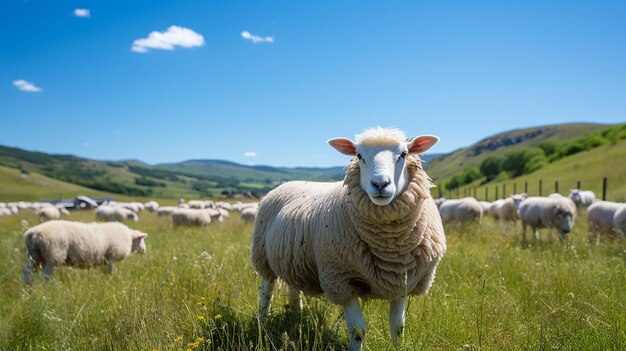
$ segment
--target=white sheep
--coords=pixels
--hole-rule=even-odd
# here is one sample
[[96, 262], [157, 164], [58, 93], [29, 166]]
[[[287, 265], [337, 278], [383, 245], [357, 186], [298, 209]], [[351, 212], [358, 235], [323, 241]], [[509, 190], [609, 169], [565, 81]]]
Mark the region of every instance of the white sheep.
[[172, 214], [175, 210], [179, 209], [178, 207], [172, 206], [161, 206], [163, 207], [159, 207], [156, 211], [158, 216], [168, 216]]
[[241, 219], [245, 222], [252, 222], [255, 220], [257, 213], [258, 208], [256, 207], [246, 207], [248, 208], [244, 208], [241, 212]]
[[346, 167], [346, 176], [343, 182], [326, 183], [297, 181], [284, 183], [266, 195], [260, 204], [253, 230], [252, 263], [262, 278], [259, 319], [262, 323], [268, 312], [276, 278], [280, 278], [290, 286], [290, 304], [297, 309], [301, 307], [300, 292], [310, 295], [324, 295], [332, 302], [343, 306], [349, 334], [351, 350], [359, 350], [366, 328], [359, 302], [359, 296], [390, 300], [390, 314], [389, 321], [392, 340], [397, 346], [397, 336], [402, 334], [404, 324], [407, 294], [426, 294], [433, 281], [436, 267], [446, 249], [445, 236], [440, 217], [429, 190], [433, 185], [421, 166], [422, 162], [417, 155], [427, 150], [439, 140], [435, 136], [425, 136], [406, 139], [403, 132], [395, 129], [378, 128], [369, 129], [358, 135], [355, 142], [346, 138], [331, 139], [328, 143], [343, 154], [355, 156]]
[[121, 260], [135, 251], [142, 253], [146, 251], [145, 239], [148, 234], [130, 228], [120, 223], [84, 223], [58, 220], [54, 220], [35, 226], [25, 232], [26, 247], [28, 255], [28, 261], [23, 271], [25, 284], [30, 284], [30, 278], [33, 268], [43, 267], [43, 274], [47, 280], [50, 276], [54, 268], [62, 264], [84, 268], [100, 265], [107, 265], [109, 274], [113, 273], [113, 262]]
[[610, 201], [597, 201], [588, 207], [586, 216], [589, 226], [589, 231], [588, 238], [591, 243], [595, 242], [600, 234], [602, 234], [610, 236], [621, 235], [615, 231], [616, 227], [614, 224], [614, 219], [617, 212], [624, 204]]
[[40, 221], [42, 221], [54, 219], [58, 219], [61, 217], [61, 213], [60, 209], [54, 206], [49, 205], [39, 208], [36, 212], [38, 216]]
[[594, 191], [585, 191], [577, 189], [570, 189], [569, 197], [575, 204], [579, 213], [584, 206], [586, 208], [592, 205], [596, 201], [596, 197]]
[[614, 229], [621, 239], [624, 239], [626, 236], [626, 204], [622, 204], [619, 209], [615, 212], [615, 214], [613, 218], [613, 223]]
[[480, 205], [482, 206], [483, 212], [483, 216], [486, 216], [489, 212], [491, 206], [491, 202], [485, 201], [479, 201]]
[[504, 205], [505, 199], [498, 199], [491, 203], [488, 214], [495, 220], [499, 220], [502, 206]]
[[499, 219], [505, 222], [512, 222], [516, 223], [519, 218], [518, 211], [521, 204], [528, 196], [525, 192], [524, 194], [514, 194], [504, 200], [499, 208], [499, 213], [498, 215]]
[[123, 207], [99, 206], [96, 210], [96, 218], [100, 220], [109, 221], [117, 221], [121, 222], [127, 219], [132, 219], [133, 221], [138, 222], [139, 218], [137, 214], [130, 210]]
[[559, 234], [559, 240], [563, 241], [568, 234], [573, 230], [574, 223], [576, 215], [576, 208], [573, 202], [568, 198], [529, 197], [521, 203], [519, 210], [519, 216], [522, 222], [522, 231], [523, 239], [526, 240], [526, 229], [528, 225], [532, 228], [534, 239], [538, 239], [538, 228], [556, 228]]
[[471, 197], [464, 197], [466, 198], [448, 200], [444, 201], [439, 207], [439, 211], [443, 224], [446, 225], [452, 222], [464, 222], [473, 221], [480, 222], [483, 215], [483, 207], [475, 198]]
[[155, 212], [159, 207], [159, 203], [155, 201], [149, 201], [144, 204], [145, 209], [146, 209], [150, 212]]
[[173, 226], [203, 226], [211, 224], [211, 218], [210, 213], [206, 211], [208, 210], [179, 208], [175, 210], [172, 214]]
[[14, 213], [8, 208], [0, 208], [0, 217], [13, 215]]

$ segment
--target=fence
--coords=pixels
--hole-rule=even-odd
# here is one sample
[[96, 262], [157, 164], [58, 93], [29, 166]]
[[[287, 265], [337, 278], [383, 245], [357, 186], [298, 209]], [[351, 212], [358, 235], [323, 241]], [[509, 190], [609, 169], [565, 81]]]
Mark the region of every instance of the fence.
[[[492, 201], [505, 198], [513, 194], [518, 194], [518, 184], [520, 185], [519, 189], [519, 193], [526, 193], [530, 196], [547, 196], [552, 193], [559, 193], [560, 185], [559, 181], [555, 179], [553, 188], [544, 188], [544, 184], [543, 179], [539, 179], [536, 187], [531, 183], [529, 188], [529, 182], [510, 182], [492, 185], [488, 185], [464, 187], [460, 187], [446, 192], [439, 184], [433, 193], [438, 195], [438, 197], [452, 198], [456, 198], [472, 196], [479, 200]], [[597, 197], [603, 200], [607, 200], [607, 192], [608, 182], [607, 177], [603, 177], [601, 183], [601, 193], [596, 193]], [[574, 189], [581, 189], [582, 184], [581, 180], [577, 180]], [[597, 184], [590, 185], [590, 188], [597, 188]], [[568, 191], [565, 195], [569, 193], [570, 188], [564, 187]], [[572, 186], [575, 184], [568, 184]]]

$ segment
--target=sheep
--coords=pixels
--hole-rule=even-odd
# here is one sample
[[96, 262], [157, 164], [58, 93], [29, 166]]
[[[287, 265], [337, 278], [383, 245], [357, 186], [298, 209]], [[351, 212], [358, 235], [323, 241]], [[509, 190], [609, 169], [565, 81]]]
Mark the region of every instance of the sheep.
[[139, 206], [135, 203], [117, 203], [115, 207], [126, 209], [131, 211], [135, 213], [139, 212], [141, 210]]
[[159, 207], [156, 211], [158, 216], [167, 216], [171, 215], [174, 211], [178, 209], [178, 207], [172, 206], [161, 206], [163, 207]]
[[578, 213], [580, 213], [583, 207], [587, 208], [596, 201], [596, 197], [594, 191], [585, 191], [577, 189], [570, 189], [569, 197], [575, 204], [577, 208]]
[[58, 207], [52, 206], [44, 206], [37, 210], [37, 214], [39, 218], [40, 221], [43, 221], [53, 219], [59, 219], [61, 216], [61, 212]]
[[244, 208], [241, 212], [241, 219], [245, 222], [252, 222], [255, 220], [257, 213], [258, 208], [254, 207], [246, 207], [248, 208]]
[[521, 203], [519, 210], [519, 216], [522, 222], [522, 232], [523, 240], [526, 241], [526, 229], [529, 225], [532, 229], [534, 238], [538, 240], [538, 228], [557, 228], [559, 235], [559, 240], [563, 241], [568, 234], [572, 231], [576, 215], [576, 208], [573, 202], [568, 198], [529, 197]]
[[96, 218], [100, 220], [109, 221], [117, 221], [121, 222], [126, 219], [131, 219], [136, 222], [138, 222], [139, 218], [136, 213], [132, 211], [122, 207], [100, 206], [96, 209]]
[[222, 214], [222, 212], [216, 209], [208, 208], [204, 209], [211, 217], [211, 219], [212, 221], [223, 222], [224, 218], [224, 217]]
[[275, 282], [278, 277], [288, 284], [290, 291], [290, 304], [298, 311], [301, 307], [300, 292], [310, 295], [325, 295], [332, 303], [342, 305], [348, 329], [351, 350], [360, 350], [366, 327], [359, 302], [359, 296], [390, 300], [390, 315], [389, 322], [392, 340], [395, 346], [404, 326], [407, 294], [425, 294], [432, 284], [436, 268], [446, 249], [445, 235], [439, 214], [429, 190], [433, 185], [422, 168], [419, 156], [438, 141], [438, 137], [426, 136], [406, 139], [402, 131], [377, 127], [357, 135], [356, 142], [346, 138], [329, 139], [330, 145], [343, 154], [354, 156], [347, 166], [344, 181], [331, 183], [296, 181], [286, 182], [267, 194], [260, 204], [254, 225], [251, 261], [262, 280], [259, 309], [259, 320], [262, 324], [269, 310]]
[[205, 210], [195, 209], [190, 209], [180, 208], [175, 210], [172, 214], [173, 226], [179, 226], [183, 225], [188, 226], [203, 226], [211, 224], [211, 217], [209, 213]]
[[150, 212], [155, 212], [159, 207], [159, 203], [155, 201], [149, 201], [144, 204], [144, 207]]
[[559, 193], [552, 193], [547, 196], [550, 198], [560, 198], [565, 197]]
[[614, 216], [613, 219], [613, 225], [615, 232], [619, 235], [622, 240], [626, 237], [626, 204], [621, 204], [620, 208], [616, 211]]
[[444, 225], [446, 225], [454, 221], [461, 222], [473, 221], [480, 222], [483, 215], [483, 209], [481, 204], [473, 197], [466, 197], [464, 198], [444, 201], [439, 207], [439, 212]]
[[589, 231], [588, 238], [590, 243], [594, 243], [600, 234], [604, 234], [610, 236], [621, 235], [614, 230], [617, 228], [614, 224], [614, 220], [617, 212], [625, 204], [609, 201], [597, 201], [588, 207], [586, 216], [589, 224]]
[[445, 197], [439, 197], [441, 198], [434, 199], [434, 201], [437, 207], [438, 207], [444, 202], [447, 200]]
[[489, 209], [489, 215], [495, 220], [500, 220], [501, 209], [504, 204], [505, 200], [506, 199], [499, 199], [491, 203], [491, 205]]
[[491, 207], [491, 203], [487, 201], [479, 201], [479, 202], [482, 207], [483, 211], [483, 216], [484, 216], [489, 213], [490, 207]]
[[509, 197], [503, 201], [502, 205], [499, 209], [499, 219], [506, 222], [512, 222], [516, 223], [519, 218], [518, 211], [521, 204], [528, 196], [525, 192], [524, 194], [514, 194]]
[[12, 209], [6, 208], [0, 208], [0, 217], [7, 216], [11, 216], [9, 215], [15, 214], [10, 210]]
[[62, 264], [84, 268], [100, 265], [108, 265], [107, 273], [113, 274], [113, 261], [119, 261], [134, 252], [146, 253], [145, 239], [148, 234], [132, 229], [120, 223], [84, 223], [59, 220], [54, 220], [37, 225], [24, 233], [28, 258], [27, 263], [23, 271], [24, 281], [27, 286], [31, 284], [30, 278], [33, 268], [43, 267], [43, 273], [46, 280], [50, 278], [54, 268]]

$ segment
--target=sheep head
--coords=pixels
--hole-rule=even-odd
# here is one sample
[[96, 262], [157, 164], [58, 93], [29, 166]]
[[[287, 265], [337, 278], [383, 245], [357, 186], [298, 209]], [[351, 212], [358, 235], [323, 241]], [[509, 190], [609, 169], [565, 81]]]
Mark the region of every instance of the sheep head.
[[439, 141], [437, 136], [425, 135], [407, 139], [401, 130], [377, 127], [368, 129], [356, 136], [356, 141], [346, 138], [332, 138], [327, 142], [339, 152], [351, 156], [355, 156], [359, 159], [360, 179], [361, 188], [367, 193], [370, 199], [375, 205], [384, 206], [390, 203], [405, 190], [409, 180], [408, 170], [405, 166], [405, 159], [407, 155], [424, 153]]

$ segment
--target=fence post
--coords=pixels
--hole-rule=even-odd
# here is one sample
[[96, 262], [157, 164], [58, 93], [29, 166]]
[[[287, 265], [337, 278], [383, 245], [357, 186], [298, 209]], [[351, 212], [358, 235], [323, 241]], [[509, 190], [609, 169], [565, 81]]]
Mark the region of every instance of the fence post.
[[576, 187], [576, 189], [580, 189], [581, 183], [581, 181], [579, 180], [577, 180]]
[[475, 185], [474, 190], [474, 197], [477, 198], [477, 188]]
[[555, 192], [558, 193], [559, 193], [559, 185], [558, 180], [555, 180]]
[[499, 198], [498, 190], [498, 186], [496, 184], [495, 189], [495, 200], [498, 200]]
[[539, 196], [542, 196], [542, 181], [540, 178], [539, 183]]
[[488, 198], [488, 186], [485, 186], [485, 201], [489, 201]]
[[603, 177], [602, 194], [602, 200], [605, 201], [606, 201], [607, 185], [607, 177]]
[[506, 184], [503, 184], [503, 188], [502, 193], [503, 198], [507, 198], [506, 193]]
[[513, 185], [513, 194], [516, 194], [517, 193], [516, 184], [515, 182]]
[[438, 194], [439, 196], [437, 197], [441, 198], [442, 196], [441, 186], [438, 186]]
[[528, 194], [528, 183], [529, 182], [525, 181], [524, 186], [524, 193]]
[[456, 197], [457, 199], [460, 198], [460, 191], [458, 187], [456, 189]]

